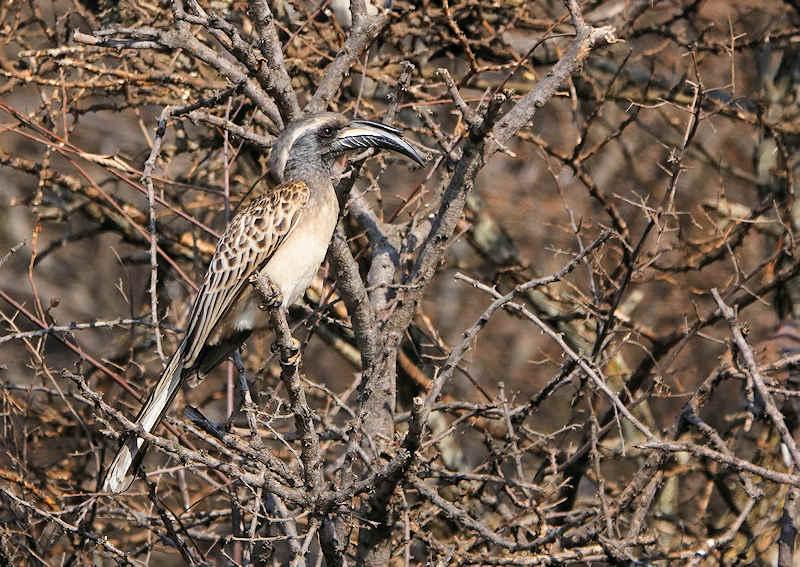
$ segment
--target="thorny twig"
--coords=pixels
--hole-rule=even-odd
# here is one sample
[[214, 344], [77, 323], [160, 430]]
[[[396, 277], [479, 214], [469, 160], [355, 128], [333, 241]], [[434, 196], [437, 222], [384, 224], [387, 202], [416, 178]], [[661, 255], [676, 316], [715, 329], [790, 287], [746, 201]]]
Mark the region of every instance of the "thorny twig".
[[[420, 10], [413, 2], [322, 2], [307, 13], [301, 4], [247, 0], [247, 10], [195, 0], [105, 7], [106, 3], [75, 2], [70, 14], [31, 2], [0, 7], [0, 48], [12, 56], [0, 66], [2, 124], [3, 218], [0, 240], [32, 243], [1, 255], [3, 311], [0, 401], [0, 481], [8, 509], [0, 520], [0, 562], [87, 563], [98, 552], [124, 564], [166, 551], [190, 564], [207, 562], [383, 565], [399, 562], [530, 565], [564, 562], [763, 562], [776, 555], [782, 565], [794, 564], [796, 490], [796, 379], [800, 347], [795, 189], [797, 138], [795, 50], [800, 14], [788, 2], [767, 1], [767, 24], [737, 4], [723, 22], [696, 3], [631, 2], [623, 9], [603, 3], [445, 3], [442, 9]], [[155, 448], [145, 463], [151, 506], [143, 493], [94, 497], [105, 449], [136, 428], [119, 407], [133, 406], [156, 371], [153, 353], [168, 353], [229, 205], [268, 188], [263, 160], [276, 134], [293, 119], [317, 109], [343, 112], [401, 127], [413, 141], [442, 151], [422, 172], [408, 172], [386, 153], [358, 161], [339, 185], [343, 214], [328, 255], [330, 267], [315, 280], [303, 309], [270, 309], [267, 326], [258, 320], [247, 348], [236, 357], [242, 410], [217, 423], [217, 377], [183, 395], [190, 420], [166, 417], [167, 433], [144, 436]], [[726, 313], [705, 307], [708, 281], [725, 282], [725, 305], [753, 320], [752, 329], [730, 316], [733, 361], [709, 368], [726, 347], [713, 329]], [[142, 275], [150, 272], [149, 298], [140, 294]], [[274, 330], [277, 357], [263, 347]], [[582, 263], [589, 277], [565, 277]], [[185, 509], [172, 515], [173, 494]], [[267, 285], [264, 304], [276, 303]]]

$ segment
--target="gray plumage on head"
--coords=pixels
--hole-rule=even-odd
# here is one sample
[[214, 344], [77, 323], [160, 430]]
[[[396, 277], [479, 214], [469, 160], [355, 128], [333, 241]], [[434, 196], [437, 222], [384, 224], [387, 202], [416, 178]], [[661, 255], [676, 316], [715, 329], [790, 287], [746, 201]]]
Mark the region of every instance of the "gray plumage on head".
[[[347, 119], [341, 114], [330, 112], [323, 112], [293, 121], [286, 128], [278, 137], [272, 147], [269, 159], [270, 174], [276, 182], [283, 182], [295, 179], [306, 178], [310, 175], [321, 173], [330, 168], [327, 158], [326, 145], [336, 132], [347, 124]], [[330, 136], [325, 135], [330, 132]]]
[[312, 181], [329, 179], [331, 168], [335, 159], [346, 152], [362, 150], [369, 148], [389, 149], [405, 155], [421, 165], [425, 160], [400, 134], [400, 130], [375, 122], [357, 119], [351, 121], [339, 113], [322, 112], [292, 122], [278, 137], [273, 145], [269, 159], [270, 176], [278, 183], [296, 180]]

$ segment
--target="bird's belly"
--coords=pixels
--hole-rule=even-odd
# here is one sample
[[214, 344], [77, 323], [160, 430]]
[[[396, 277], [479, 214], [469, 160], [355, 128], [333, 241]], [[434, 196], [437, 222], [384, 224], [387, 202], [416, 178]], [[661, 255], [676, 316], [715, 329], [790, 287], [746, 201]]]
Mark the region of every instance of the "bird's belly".
[[323, 261], [337, 220], [337, 215], [333, 214], [331, 218], [318, 218], [313, 231], [301, 226], [297, 226], [278, 249], [262, 271], [279, 289], [283, 297], [283, 306], [287, 307], [295, 303], [305, 292]]
[[[278, 248], [270, 260], [262, 269], [262, 273], [268, 277], [281, 293], [283, 300], [283, 307], [287, 308], [301, 298], [313, 279], [324, 259], [338, 216], [336, 212], [323, 218], [317, 217], [314, 230], [308, 230], [307, 227], [297, 226]], [[238, 331], [253, 329], [261, 313], [258, 307], [261, 300], [257, 293], [247, 290], [234, 315], [233, 327]]]

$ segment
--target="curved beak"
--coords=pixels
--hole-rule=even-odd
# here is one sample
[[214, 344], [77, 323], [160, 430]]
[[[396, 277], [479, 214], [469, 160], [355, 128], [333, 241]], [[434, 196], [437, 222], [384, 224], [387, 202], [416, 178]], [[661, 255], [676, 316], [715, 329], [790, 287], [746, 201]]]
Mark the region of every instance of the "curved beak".
[[376, 122], [358, 119], [352, 121], [345, 127], [340, 130], [332, 145], [332, 150], [337, 154], [347, 151], [374, 148], [391, 150], [404, 155], [421, 165], [425, 163], [425, 158], [401, 136], [401, 130]]

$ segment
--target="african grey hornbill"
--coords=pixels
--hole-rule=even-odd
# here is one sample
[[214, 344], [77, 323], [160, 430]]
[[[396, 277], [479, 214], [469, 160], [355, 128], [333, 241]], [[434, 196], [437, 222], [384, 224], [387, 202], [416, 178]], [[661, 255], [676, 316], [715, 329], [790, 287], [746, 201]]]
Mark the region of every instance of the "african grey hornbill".
[[[285, 309], [301, 297], [322, 263], [338, 219], [339, 208], [331, 177], [331, 169], [336, 159], [348, 151], [375, 148], [392, 149], [422, 164], [422, 156], [400, 136], [400, 131], [382, 124], [364, 120], [349, 120], [337, 113], [320, 113], [293, 122], [276, 139], [269, 158], [270, 175], [280, 185], [263, 191], [232, 219], [220, 239], [188, 318], [186, 334], [136, 418], [136, 423], [148, 434], [157, 427], [184, 381], [190, 377], [202, 378], [244, 342], [252, 331], [261, 301], [248, 280], [259, 272], [278, 290], [283, 300], [281, 308]], [[129, 485], [128, 474], [141, 460], [146, 449], [146, 441], [131, 433], [123, 442], [105, 477], [102, 489], [113, 492], [125, 491]]]

